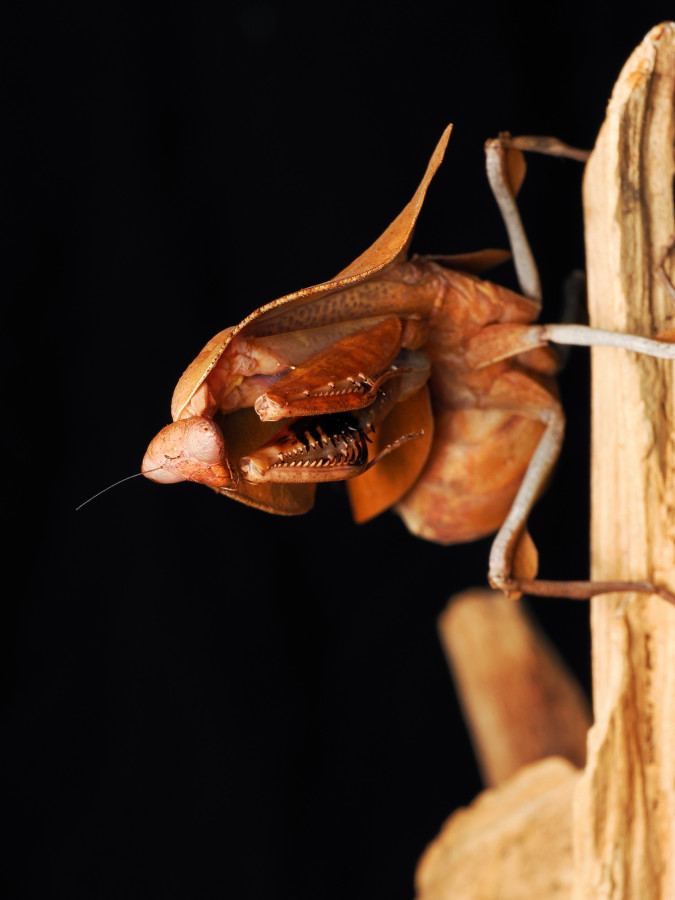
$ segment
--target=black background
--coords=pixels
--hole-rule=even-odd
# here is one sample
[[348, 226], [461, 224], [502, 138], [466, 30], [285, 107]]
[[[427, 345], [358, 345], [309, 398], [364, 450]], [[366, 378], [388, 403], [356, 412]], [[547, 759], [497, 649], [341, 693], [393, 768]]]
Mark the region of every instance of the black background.
[[[412, 248], [421, 252], [457, 252], [506, 243], [483, 173], [483, 141], [499, 132], [553, 134], [581, 147], [591, 147], [619, 68], [647, 30], [667, 16], [669, 4], [643, 4], [628, 18], [597, 2], [539, 6], [537, 14], [504, 2], [315, 5], [234, 2], [231, 6], [199, 4], [140, 5], [65, 3], [41, 9], [17, 3], [3, 32], [6, 305], [3, 332], [9, 451], [4, 480], [12, 533], [4, 610], [6, 840], [8, 896], [20, 898], [218, 897], [259, 898], [410, 898], [415, 862], [446, 816], [480, 790], [478, 773], [435, 631], [435, 620], [451, 593], [485, 581], [489, 541], [446, 549], [412, 538], [393, 514], [358, 528], [351, 523], [343, 485], [322, 485], [314, 511], [296, 520], [267, 516], [192, 485], [161, 487], [140, 479], [119, 486], [76, 513], [75, 506], [106, 485], [138, 470], [147, 441], [169, 420], [169, 401], [178, 376], [210, 336], [276, 296], [329, 278], [365, 249], [408, 200], [446, 123], [456, 123], [448, 154], [428, 196]], [[569, 423], [566, 446], [552, 485], [530, 521], [545, 578], [585, 577], [588, 565], [588, 368], [585, 350], [576, 350], [560, 380]], [[545, 284], [545, 320], [558, 317], [562, 279], [583, 261], [579, 164], [532, 159], [521, 205]], [[588, 605], [539, 600], [530, 606], [585, 685], [589, 680]]]

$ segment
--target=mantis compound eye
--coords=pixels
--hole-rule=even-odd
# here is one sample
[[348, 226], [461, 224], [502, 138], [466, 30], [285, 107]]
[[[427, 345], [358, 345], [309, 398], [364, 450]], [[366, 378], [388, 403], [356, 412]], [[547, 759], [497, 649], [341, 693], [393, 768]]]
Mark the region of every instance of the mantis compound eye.
[[141, 471], [151, 480], [161, 483], [174, 483], [187, 480], [200, 482], [215, 487], [223, 487], [230, 484], [231, 478], [227, 468], [225, 442], [219, 428], [212, 420], [205, 417], [192, 417], [175, 421], [160, 431], [150, 444], [143, 460]]

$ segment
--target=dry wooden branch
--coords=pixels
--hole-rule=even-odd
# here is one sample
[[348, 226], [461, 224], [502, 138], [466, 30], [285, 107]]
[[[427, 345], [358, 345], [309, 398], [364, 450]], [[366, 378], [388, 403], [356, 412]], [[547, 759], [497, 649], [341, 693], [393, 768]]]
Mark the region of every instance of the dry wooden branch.
[[547, 639], [531, 620], [522, 603], [508, 599], [501, 592], [475, 589], [453, 597], [438, 621], [440, 637], [456, 685], [485, 785], [491, 787], [502, 784], [525, 765], [550, 756], [564, 757], [578, 767], [583, 767], [586, 753], [586, 735], [591, 723], [590, 707], [582, 690]]
[[418, 900], [458, 897], [474, 900], [515, 900], [521, 898], [569, 899], [573, 872], [572, 843], [572, 799], [583, 762], [590, 714], [583, 692], [542, 633], [529, 618], [520, 603], [506, 598], [501, 592], [472, 589], [452, 598], [439, 620], [440, 634], [486, 783], [499, 787], [483, 792], [469, 808], [454, 812], [420, 861], [416, 878]]
[[[613, 594], [592, 600], [593, 670], [595, 724], [589, 736], [589, 762], [577, 792], [575, 814], [575, 898], [675, 898], [675, 609], [658, 599]], [[675, 23], [666, 23], [652, 29], [627, 62], [614, 89], [607, 116], [586, 171], [584, 193], [591, 325], [650, 336], [675, 325], [675, 302], [661, 267], [675, 232], [673, 213], [675, 60]], [[611, 578], [649, 579], [675, 589], [675, 374], [673, 365], [610, 348], [593, 350], [592, 577], [599, 580]]]

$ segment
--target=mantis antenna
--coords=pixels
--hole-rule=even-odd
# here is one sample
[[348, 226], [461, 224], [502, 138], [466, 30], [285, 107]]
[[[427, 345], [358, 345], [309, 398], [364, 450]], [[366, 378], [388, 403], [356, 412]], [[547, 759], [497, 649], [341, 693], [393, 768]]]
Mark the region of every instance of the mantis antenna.
[[[148, 473], [144, 472], [138, 472], [117, 481], [93, 495], [82, 503], [76, 507], [75, 511], [78, 511], [86, 505], [104, 493], [124, 482]], [[156, 471], [156, 469], [147, 471]]]

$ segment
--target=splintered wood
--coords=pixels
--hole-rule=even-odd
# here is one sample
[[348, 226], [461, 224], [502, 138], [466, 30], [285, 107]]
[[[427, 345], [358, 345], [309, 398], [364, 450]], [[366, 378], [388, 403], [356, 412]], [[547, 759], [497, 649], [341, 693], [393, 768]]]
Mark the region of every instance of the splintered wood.
[[[575, 898], [675, 899], [675, 608], [654, 597], [611, 595], [592, 600], [594, 713], [596, 722], [589, 735], [588, 763], [575, 797]], [[673, 196], [675, 116], [675, 22], [654, 27], [627, 62], [614, 89], [603, 126], [586, 171], [584, 189], [590, 321], [596, 327], [652, 336], [675, 326], [675, 298], [669, 284], [675, 267], [667, 251], [675, 234]], [[593, 349], [592, 579], [647, 579], [675, 589], [675, 366], [619, 350]]]

